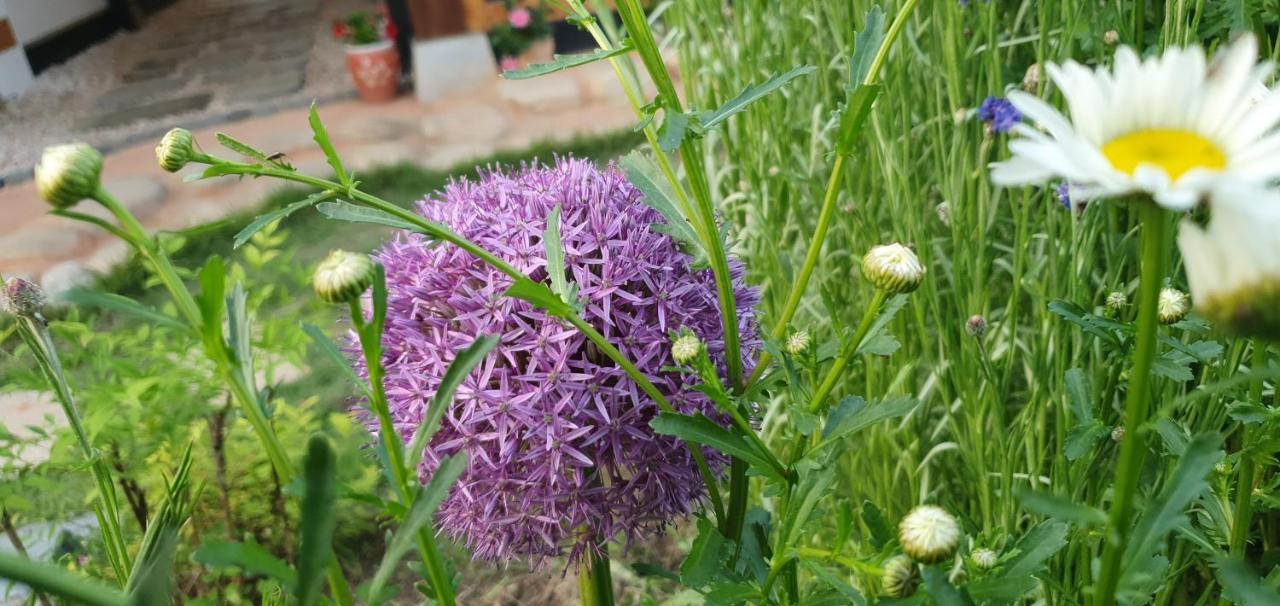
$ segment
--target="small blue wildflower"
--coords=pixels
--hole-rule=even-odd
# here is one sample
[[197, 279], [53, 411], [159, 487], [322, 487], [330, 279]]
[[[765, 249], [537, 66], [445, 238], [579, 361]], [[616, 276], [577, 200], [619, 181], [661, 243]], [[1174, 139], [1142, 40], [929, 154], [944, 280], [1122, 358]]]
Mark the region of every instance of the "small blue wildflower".
[[1059, 200], [1067, 210], [1071, 210], [1072, 204], [1068, 183], [1063, 182], [1055, 189]]
[[1022, 121], [1022, 114], [1006, 98], [990, 96], [983, 101], [977, 111], [977, 117], [987, 123], [989, 129], [995, 133], [1007, 133]]

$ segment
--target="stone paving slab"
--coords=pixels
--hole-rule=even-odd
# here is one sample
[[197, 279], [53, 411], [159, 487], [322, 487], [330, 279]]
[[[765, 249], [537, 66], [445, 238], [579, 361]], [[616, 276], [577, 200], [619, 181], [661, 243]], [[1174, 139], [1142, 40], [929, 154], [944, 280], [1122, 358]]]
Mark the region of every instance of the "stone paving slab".
[[[604, 93], [605, 81], [613, 72], [604, 64], [594, 64], [532, 80], [498, 81], [467, 94], [423, 105], [407, 93], [388, 104], [371, 105], [348, 99], [320, 105], [320, 111], [336, 147], [350, 168], [362, 171], [381, 165], [406, 162], [437, 169], [447, 169], [499, 151], [525, 148], [535, 142], [611, 132], [635, 125], [635, 116], [623, 96]], [[34, 185], [29, 181], [0, 189], [0, 208], [6, 209], [6, 220], [0, 223], [0, 274], [40, 280], [53, 295], [91, 280], [128, 258], [128, 249], [99, 230], [48, 214], [48, 207], [37, 196]], [[254, 210], [281, 182], [230, 177], [186, 183], [183, 178], [200, 170], [194, 166], [177, 175], [162, 172], [155, 164], [154, 149], [157, 136], [106, 153], [103, 183], [152, 230], [177, 230], [212, 222], [232, 214]], [[244, 116], [216, 124], [172, 123], [190, 128], [203, 148], [210, 153], [232, 155], [216, 143], [215, 133], [223, 131], [271, 153], [283, 151], [302, 173], [327, 176], [331, 171], [310, 136], [306, 106], [287, 108], [268, 116]], [[79, 204], [77, 211], [102, 214], [91, 201]]]

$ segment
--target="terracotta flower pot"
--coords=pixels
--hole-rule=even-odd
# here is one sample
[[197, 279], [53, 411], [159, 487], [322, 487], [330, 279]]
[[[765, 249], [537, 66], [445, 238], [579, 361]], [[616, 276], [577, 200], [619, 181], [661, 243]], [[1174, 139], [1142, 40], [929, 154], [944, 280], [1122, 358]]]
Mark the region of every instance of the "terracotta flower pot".
[[400, 64], [398, 53], [391, 40], [385, 40], [374, 43], [361, 45], [347, 45], [346, 50], [346, 58], [347, 66], [361, 99], [372, 103], [385, 102], [396, 96], [399, 82]]

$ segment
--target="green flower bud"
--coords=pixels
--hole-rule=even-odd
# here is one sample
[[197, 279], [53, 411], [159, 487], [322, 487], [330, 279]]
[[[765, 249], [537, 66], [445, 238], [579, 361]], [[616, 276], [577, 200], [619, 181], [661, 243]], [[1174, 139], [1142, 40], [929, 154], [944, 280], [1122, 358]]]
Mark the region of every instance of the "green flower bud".
[[864, 256], [862, 264], [863, 274], [879, 289], [888, 294], [900, 294], [912, 292], [922, 283], [926, 272], [914, 252], [899, 243], [874, 247]]
[[882, 585], [886, 596], [894, 598], [905, 598], [914, 594], [919, 583], [918, 569], [914, 561], [904, 555], [897, 555], [886, 561], [884, 565], [884, 574], [882, 578]]
[[1165, 288], [1160, 291], [1157, 307], [1157, 316], [1160, 323], [1168, 325], [1176, 323], [1185, 318], [1190, 309], [1190, 300], [1187, 294], [1173, 288]]
[[58, 209], [69, 208], [84, 199], [92, 196], [99, 185], [103, 162], [102, 155], [95, 149], [85, 143], [75, 143], [52, 146], [46, 149], [40, 161], [34, 169], [34, 177], [39, 195], [47, 202]]
[[1122, 292], [1116, 291], [1109, 294], [1106, 299], [1106, 305], [1108, 309], [1114, 312], [1118, 312], [1119, 311], [1128, 305], [1128, 297]]
[[674, 361], [678, 364], [686, 365], [690, 363], [698, 356], [702, 349], [702, 343], [696, 336], [688, 332], [684, 332], [677, 337], [673, 342], [671, 351]]
[[806, 351], [810, 344], [810, 336], [807, 330], [799, 330], [791, 334], [788, 338], [785, 345], [787, 353], [793, 356], [799, 355]]
[[951, 514], [939, 507], [930, 505], [922, 505], [911, 510], [901, 521], [899, 527], [899, 540], [904, 552], [916, 561], [927, 564], [935, 564], [949, 559], [954, 553], [961, 536], [959, 524]]
[[156, 148], [157, 162], [162, 169], [168, 172], [177, 172], [187, 165], [194, 152], [194, 138], [191, 132], [182, 128], [172, 128], [163, 138]]
[[981, 570], [988, 570], [994, 568], [998, 563], [998, 555], [992, 550], [984, 548], [979, 548], [970, 553], [970, 558], [975, 567]]
[[966, 321], [965, 328], [966, 333], [970, 336], [977, 338], [984, 336], [987, 328], [987, 322], [983, 316], [975, 314]]
[[332, 303], [341, 303], [353, 301], [363, 294], [372, 284], [375, 268], [368, 256], [335, 249], [317, 267], [313, 275], [313, 287], [316, 293], [322, 300]]

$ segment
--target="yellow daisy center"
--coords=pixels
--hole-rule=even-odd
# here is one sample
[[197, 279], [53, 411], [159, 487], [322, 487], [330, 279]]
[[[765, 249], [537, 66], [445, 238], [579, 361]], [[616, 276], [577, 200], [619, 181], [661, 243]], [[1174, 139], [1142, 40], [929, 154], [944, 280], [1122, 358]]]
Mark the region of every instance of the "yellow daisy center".
[[1140, 164], [1149, 164], [1163, 169], [1171, 180], [1176, 180], [1189, 171], [1197, 168], [1219, 170], [1226, 166], [1226, 156], [1216, 144], [1193, 132], [1163, 129], [1147, 129], [1132, 132], [1114, 139], [1103, 146], [1102, 152], [1115, 168], [1132, 175]]

